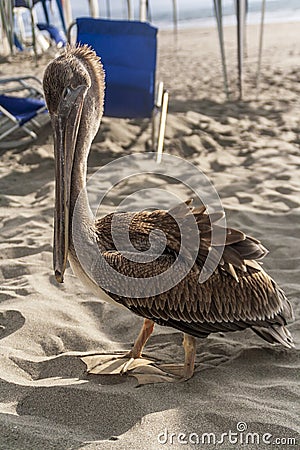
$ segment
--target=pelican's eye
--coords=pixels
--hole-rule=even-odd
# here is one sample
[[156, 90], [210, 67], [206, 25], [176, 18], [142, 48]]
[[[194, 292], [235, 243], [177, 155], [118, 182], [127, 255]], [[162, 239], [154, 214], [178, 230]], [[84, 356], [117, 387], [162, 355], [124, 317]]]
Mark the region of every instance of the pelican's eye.
[[62, 94], [62, 98], [65, 99], [66, 99], [66, 97], [70, 94], [71, 90], [69, 87], [65, 87]]

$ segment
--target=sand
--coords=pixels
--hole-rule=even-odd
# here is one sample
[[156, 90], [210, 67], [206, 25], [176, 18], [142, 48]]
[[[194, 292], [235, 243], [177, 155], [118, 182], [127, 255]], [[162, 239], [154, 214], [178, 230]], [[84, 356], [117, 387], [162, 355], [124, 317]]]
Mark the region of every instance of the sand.
[[[236, 42], [234, 28], [226, 28], [225, 34], [232, 99], [227, 103], [222, 90], [222, 77], [217, 37], [215, 29], [181, 30], [176, 44], [170, 32], [159, 32], [159, 78], [163, 79], [170, 92], [170, 108], [166, 132], [165, 151], [186, 159], [204, 172], [215, 185], [226, 211], [228, 223], [260, 239], [270, 251], [263, 265], [285, 291], [294, 307], [296, 319], [289, 327], [297, 346], [291, 350], [269, 345], [249, 330], [240, 333], [216, 334], [198, 342], [195, 376], [187, 382], [138, 386], [133, 377], [107, 377], [87, 376], [84, 363], [78, 357], [87, 353], [129, 350], [143, 320], [129, 312], [103, 302], [88, 292], [68, 268], [63, 286], [56, 284], [52, 269], [52, 246], [54, 185], [53, 142], [49, 126], [43, 130], [37, 142], [25, 149], [2, 150], [0, 165], [0, 234], [1, 238], [0, 265], [1, 288], [0, 299], [0, 448], [4, 450], [91, 449], [122, 449], [195, 448], [198, 437], [202, 448], [214, 448], [213, 439], [220, 442], [222, 433], [238, 432], [239, 444], [235, 435], [226, 436], [218, 448], [231, 449], [297, 448], [287, 439], [299, 439], [299, 380], [300, 304], [299, 300], [300, 198], [299, 170], [300, 166], [300, 74], [299, 23], [266, 25], [260, 96], [256, 99], [255, 84], [259, 26], [248, 27], [244, 102], [237, 101]], [[91, 174], [108, 162], [132, 152], [144, 152], [150, 137], [150, 127], [139, 133], [139, 123], [105, 119], [95, 141], [89, 163]], [[182, 362], [181, 333], [157, 326], [146, 348], [146, 355], [170, 362]], [[104, 206], [110, 212], [133, 189], [142, 186], [170, 189], [169, 181], [145, 175], [138, 179], [117, 186]], [[31, 58], [17, 56], [0, 64], [0, 75], [35, 74], [41, 77], [49, 56], [43, 55], [36, 67]], [[173, 189], [184, 198], [191, 195], [187, 189], [172, 183]], [[254, 443], [244, 444], [247, 432], [256, 433]], [[201, 444], [202, 433], [214, 433], [208, 438]], [[109, 188], [110, 179], [102, 181]]]

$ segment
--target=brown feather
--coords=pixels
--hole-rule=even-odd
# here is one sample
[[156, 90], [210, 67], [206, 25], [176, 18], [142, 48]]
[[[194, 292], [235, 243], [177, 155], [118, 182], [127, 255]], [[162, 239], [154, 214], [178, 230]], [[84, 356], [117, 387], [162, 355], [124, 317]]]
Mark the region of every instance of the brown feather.
[[[203, 284], [198, 283], [194, 276], [189, 274], [176, 286], [163, 295], [146, 299], [131, 299], [129, 305], [134, 311], [134, 304], [139, 305], [139, 314], [147, 309], [147, 316], [160, 323], [168, 324], [179, 329], [183, 328], [195, 335], [210, 331], [242, 329], [261, 322], [267, 327], [277, 322], [281, 324], [282, 319], [278, 312], [284, 307], [288, 312], [287, 299], [278, 290], [277, 286], [256, 261], [265, 255], [266, 251], [259, 241], [248, 236], [238, 230], [228, 228], [225, 248], [223, 254], [223, 265], [219, 265], [212, 276]], [[152, 229], [160, 229], [165, 233], [167, 240], [166, 256], [162, 255], [153, 263], [141, 266], [124, 259], [123, 255], [117, 252], [118, 257], [113, 264], [115, 269], [122, 273], [131, 274], [135, 277], [153, 277], [157, 274], [162, 272], [172, 265], [180, 248], [180, 235], [175, 220], [165, 211], [158, 210], [150, 213], [136, 213], [130, 216], [127, 212], [114, 217], [116, 225], [120, 219], [120, 228], [123, 229], [124, 220], [129, 220], [132, 234], [132, 243], [140, 249], [147, 248], [148, 236]], [[204, 209], [190, 210], [197, 213], [197, 223], [201, 237], [203, 227], [205, 239], [201, 239], [198, 258], [196, 264], [198, 270], [203, 268], [197, 264], [205, 261], [209, 247], [209, 239], [208, 226], [209, 217]], [[111, 247], [114, 241], [109, 238], [112, 214], [97, 222], [97, 229], [99, 240], [103, 242], [103, 234]], [[171, 210], [172, 215], [183, 218], [190, 213], [185, 203]], [[127, 298], [118, 298], [120, 302], [127, 306]], [[223, 216], [215, 214], [212, 220], [218, 220]], [[204, 323], [211, 324], [205, 329]], [[174, 252], [171, 257], [170, 250]]]

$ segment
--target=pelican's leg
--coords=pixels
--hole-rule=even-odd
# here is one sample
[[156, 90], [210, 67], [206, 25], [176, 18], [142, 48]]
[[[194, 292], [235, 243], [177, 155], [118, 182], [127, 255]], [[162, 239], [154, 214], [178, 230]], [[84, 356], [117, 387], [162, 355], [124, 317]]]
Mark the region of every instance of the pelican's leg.
[[134, 358], [140, 358], [142, 354], [143, 349], [147, 341], [151, 335], [153, 331], [154, 327], [154, 323], [152, 320], [148, 319], [144, 319], [144, 322], [140, 332], [135, 342], [133, 347], [127, 356]]
[[144, 322], [139, 334], [135, 342], [133, 348], [124, 356], [130, 358], [129, 360], [124, 366], [121, 373], [125, 373], [127, 371], [134, 359], [140, 358], [142, 354], [143, 349], [147, 341], [151, 335], [153, 331], [154, 327], [154, 323], [152, 320], [148, 319], [144, 319]]
[[195, 358], [196, 352], [196, 341], [195, 337], [189, 335], [184, 333], [183, 345], [185, 353], [185, 361], [183, 371], [183, 378], [186, 380], [190, 379], [193, 375], [194, 371]]

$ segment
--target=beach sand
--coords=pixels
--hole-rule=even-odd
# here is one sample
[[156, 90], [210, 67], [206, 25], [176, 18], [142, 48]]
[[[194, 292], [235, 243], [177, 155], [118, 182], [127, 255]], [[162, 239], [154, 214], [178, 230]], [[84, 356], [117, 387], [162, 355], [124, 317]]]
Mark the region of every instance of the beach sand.
[[[299, 385], [300, 301], [299, 297], [300, 203], [300, 64], [299, 23], [266, 25], [259, 99], [255, 90], [259, 26], [248, 26], [244, 101], [237, 101], [236, 34], [235, 28], [225, 28], [225, 35], [232, 100], [226, 101], [223, 91], [217, 32], [213, 29], [181, 30], [176, 43], [171, 32], [159, 32], [159, 78], [163, 79], [170, 93], [170, 105], [166, 133], [165, 151], [186, 159], [204, 172], [215, 185], [226, 211], [228, 224], [260, 239], [270, 252], [263, 266], [285, 291], [294, 307], [296, 319], [289, 327], [297, 346], [291, 350], [267, 344], [251, 331], [212, 335], [198, 342], [195, 376], [187, 382], [138, 386], [134, 377], [87, 376], [85, 364], [78, 357], [86, 353], [129, 350], [143, 321], [125, 310], [103, 302], [88, 292], [68, 268], [63, 286], [55, 282], [52, 267], [52, 244], [54, 188], [53, 142], [49, 125], [43, 130], [37, 142], [25, 149], [1, 150], [0, 173], [0, 275], [1, 279], [0, 308], [0, 448], [4, 450], [91, 449], [122, 449], [195, 448], [196, 434], [211, 433], [220, 441], [222, 433], [238, 432], [238, 439], [243, 439], [247, 432], [257, 433], [255, 444], [236, 443], [225, 436], [218, 448], [231, 449], [297, 448], [286, 444], [288, 438], [299, 439]], [[144, 152], [150, 137], [149, 126], [140, 134], [139, 122], [104, 119], [89, 159], [90, 174], [108, 162], [133, 152]], [[183, 362], [182, 334], [172, 329], [157, 326], [145, 350], [146, 355], [159, 358], [165, 362]], [[145, 175], [116, 187], [105, 207], [108, 213], [132, 190], [144, 187], [170, 188], [168, 181]], [[50, 56], [42, 55], [37, 68], [31, 58], [20, 55], [0, 64], [0, 76], [19, 74], [35, 74], [41, 77]], [[188, 189], [173, 183], [173, 188], [183, 200], [191, 195]], [[207, 440], [200, 448], [214, 448]], [[180, 444], [177, 439], [185, 441], [190, 437], [190, 444]], [[105, 186], [109, 187], [110, 179], [104, 179]]]

